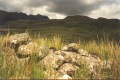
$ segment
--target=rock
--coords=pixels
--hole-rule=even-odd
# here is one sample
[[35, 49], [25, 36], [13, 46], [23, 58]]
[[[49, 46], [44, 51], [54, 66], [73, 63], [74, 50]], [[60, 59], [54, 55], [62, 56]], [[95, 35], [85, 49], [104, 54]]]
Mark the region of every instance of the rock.
[[55, 70], [51, 68], [47, 69], [45, 72], [44, 70], [45, 75], [47, 75], [47, 79], [56, 79], [56, 77], [59, 73]]
[[78, 53], [83, 56], [87, 56], [88, 57], [89, 56], [88, 52], [82, 49], [79, 49]]
[[60, 55], [56, 55], [55, 53], [50, 53], [43, 59], [42, 60], [43, 64], [45, 68], [45, 69], [52, 68], [56, 70], [62, 65], [64, 61], [64, 57]]
[[47, 79], [72, 79], [69, 75], [62, 73], [58, 72], [54, 75], [52, 75]]
[[25, 33], [20, 33], [22, 34], [16, 34], [11, 36], [7, 39], [5, 40], [2, 46], [2, 51], [4, 52], [6, 47], [9, 47], [14, 49], [16, 53], [17, 51], [19, 46], [25, 44], [29, 43], [31, 40], [29, 34]]
[[73, 64], [69, 63], [65, 63], [62, 65], [61, 66], [58, 71], [59, 72], [66, 74], [70, 76], [71, 76], [80, 68], [76, 66]]
[[85, 57], [87, 56], [79, 56], [79, 54], [76, 58], [76, 62], [75, 63], [79, 65], [81, 64], [85, 64], [87, 68], [89, 73], [93, 75], [90, 76], [95, 76], [96, 75], [100, 72], [101, 68], [101, 60], [99, 58], [95, 58], [91, 56]]
[[54, 47], [53, 47], [48, 48], [54, 52], [55, 51], [56, 51], [58, 50]]
[[[10, 55], [9, 62], [10, 61], [14, 61], [11, 63], [16, 64], [17, 64], [18, 68], [20, 64], [21, 65], [24, 67], [25, 64], [29, 66], [28, 64], [32, 61], [37, 61], [39, 64], [39, 61], [44, 68], [45, 74], [48, 75], [48, 79], [72, 79], [71, 76], [75, 73], [82, 67], [81, 65], [84, 64], [84, 67], [86, 67], [91, 76], [93, 77], [99, 74], [101, 69], [101, 67], [106, 67], [110, 68], [111, 67], [111, 63], [107, 61], [108, 62], [104, 61], [102, 62], [99, 57], [96, 53], [88, 54], [89, 53], [85, 50], [81, 49], [78, 48], [77, 44], [73, 43], [69, 44], [65, 46], [64, 46], [62, 50], [58, 50], [54, 47], [46, 48], [48, 47], [42, 46], [38, 47], [38, 44], [31, 42], [31, 38], [30, 38], [29, 34], [25, 33], [20, 33], [22, 34], [18, 34], [10, 36], [4, 43], [2, 47], [2, 50]], [[14, 55], [13, 58], [11, 55]], [[34, 57], [35, 54], [35, 59], [33, 59]], [[8, 53], [12, 53], [13, 54], [10, 54]], [[28, 70], [29, 72], [29, 69], [25, 69]], [[17, 53], [17, 57], [16, 55]]]
[[37, 45], [36, 43], [32, 42], [29, 43], [25, 45], [21, 45], [18, 49], [17, 54], [25, 56], [29, 56], [33, 54], [34, 53], [35, 53]]
[[69, 75], [65, 74], [61, 75], [59, 75], [55, 78], [58, 79], [72, 79]]
[[79, 49], [77, 45], [78, 44], [72, 43], [70, 44], [69, 44], [63, 47], [62, 50], [65, 51], [76, 52], [77, 53]]
[[26, 44], [30, 42], [31, 40], [31, 39], [28, 33], [19, 33], [21, 34], [16, 34], [9, 37], [9, 42], [12, 44]]
[[40, 46], [37, 51], [37, 54], [36, 54], [38, 57], [38, 61], [39, 61], [48, 55], [48, 54], [52, 52], [50, 49], [44, 46]]
[[56, 55], [61, 55], [62, 53], [63, 52], [59, 50], [54, 52]]
[[77, 54], [74, 52], [62, 51], [61, 55], [64, 57], [64, 61], [68, 63], [69, 61], [69, 63], [74, 62], [75, 62], [76, 58], [75, 60]]
[[2, 48], [2, 52], [5, 53], [8, 51], [8, 48], [14, 49], [15, 53], [16, 52], [19, 46], [19, 45], [12, 44], [7, 40], [3, 43]]
[[95, 59], [100, 59], [100, 55], [97, 53], [90, 53], [92, 57], [97, 58]]

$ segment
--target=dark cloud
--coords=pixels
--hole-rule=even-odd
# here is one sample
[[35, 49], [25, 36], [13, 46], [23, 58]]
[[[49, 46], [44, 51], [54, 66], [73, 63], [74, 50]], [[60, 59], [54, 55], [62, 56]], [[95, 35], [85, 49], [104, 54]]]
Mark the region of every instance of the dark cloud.
[[55, 0], [57, 1], [54, 0], [54, 2], [52, 6], [48, 8], [48, 11], [53, 12], [61, 13], [67, 15], [71, 15], [82, 14], [86, 14], [90, 12], [92, 10], [100, 6], [97, 5], [99, 4], [87, 4], [83, 2], [81, 1], [83, 0]]
[[87, 1], [89, 0], [83, 0], [85, 1], [81, 0], [36, 0], [32, 1], [34, 0], [29, 0], [28, 3], [29, 6], [32, 7], [33, 7], [48, 6], [47, 10], [50, 12], [54, 12], [59, 13], [66, 15], [71, 15], [80, 14], [84, 14], [88, 13], [92, 10], [98, 8], [99, 6], [100, 5], [104, 2], [106, 1], [102, 0], [90, 0], [94, 2], [90, 4], [87, 4]]
[[[91, 13], [98, 13], [94, 11], [98, 11], [99, 12], [99, 16], [101, 12], [99, 11], [102, 11], [101, 6], [105, 5], [109, 7], [107, 9], [111, 6], [109, 5], [116, 3], [116, 5], [120, 5], [120, 0], [0, 0], [0, 8], [1, 10], [10, 11], [25, 12], [29, 14], [38, 13], [42, 14], [42, 13], [48, 16], [51, 15], [59, 15], [60, 17], [60, 13], [62, 15], [68, 16], [69, 15], [89, 15], [89, 14], [94, 16], [95, 15]], [[119, 14], [118, 10], [117, 9], [119, 8], [115, 7], [117, 8], [115, 12], [113, 12]], [[101, 10], [99, 10], [100, 8]], [[43, 9], [45, 10], [42, 10]], [[40, 10], [42, 11], [39, 11]]]

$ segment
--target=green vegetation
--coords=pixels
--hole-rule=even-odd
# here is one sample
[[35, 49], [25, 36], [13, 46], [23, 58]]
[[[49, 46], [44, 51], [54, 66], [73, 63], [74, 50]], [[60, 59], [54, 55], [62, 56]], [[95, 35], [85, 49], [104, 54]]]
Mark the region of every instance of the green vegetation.
[[[13, 51], [9, 49], [6, 51], [9, 51], [3, 54], [1, 48], [0, 49], [0, 79], [40, 79], [47, 78], [47, 76], [49, 76], [44, 73], [42, 63], [38, 62], [40, 63], [35, 62], [34, 57], [29, 60], [31, 61], [27, 62], [24, 60], [17, 61], [14, 55], [15, 55], [14, 51]], [[90, 53], [96, 52], [97, 53], [100, 55], [101, 60], [110, 60], [112, 62], [112, 66], [111, 70], [106, 69], [101, 71], [100, 76], [103, 79], [120, 79], [120, 49], [119, 44], [114, 42], [115, 41], [109, 41], [107, 37], [105, 37], [105, 38], [98, 41], [92, 40], [94, 41], [84, 42], [80, 41], [76, 42], [78, 44], [79, 48], [85, 49], [86, 50]], [[58, 48], [56, 49], [60, 49], [68, 42], [64, 42], [64, 39], [59, 36], [54, 36], [50, 38], [43, 37], [40, 35], [36, 35], [32, 36], [34, 42], [35, 42], [39, 45], [44, 45], [48, 47], [52, 47], [51, 46]], [[72, 76], [75, 78], [84, 79], [88, 79], [88, 74], [86, 69], [84, 65], [83, 65], [84, 67], [78, 71], [75, 75]], [[5, 40], [9, 35], [4, 36], [0, 35], [0, 46], [2, 46], [2, 45]]]
[[[114, 19], [109, 19], [111, 20], [102, 18], [96, 19], [92, 19], [88, 17], [82, 16], [70, 16], [72, 17], [68, 17], [64, 19], [58, 20], [53, 20], [55, 19], [51, 20], [23, 20], [11, 21], [5, 24], [6, 25], [2, 25], [1, 24], [0, 29], [4, 29], [8, 30], [8, 32], [12, 33], [10, 34], [17, 32], [17, 33], [21, 32], [25, 32], [27, 28], [31, 33], [32, 35], [40, 33], [43, 36], [47, 37], [51, 37], [56, 35], [60, 35], [64, 40], [64, 41], [68, 41], [71, 42], [75, 41], [75, 42], [80, 40], [83, 41], [91, 41], [93, 39], [97, 40], [97, 35], [99, 38], [103, 37], [104, 32], [105, 33], [109, 34], [109, 38], [115, 40], [115, 41], [119, 41], [120, 33], [120, 20]], [[0, 33], [3, 34], [3, 33], [4, 32]]]

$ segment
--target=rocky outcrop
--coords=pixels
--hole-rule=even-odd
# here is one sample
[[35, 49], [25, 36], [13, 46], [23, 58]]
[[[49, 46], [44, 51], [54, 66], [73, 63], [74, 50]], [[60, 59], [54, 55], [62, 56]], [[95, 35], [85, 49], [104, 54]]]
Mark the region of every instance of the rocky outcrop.
[[[24, 33], [20, 33], [22, 34], [18, 34], [10, 36], [4, 43], [2, 47], [4, 54], [6, 53], [6, 48], [9, 48], [15, 51], [13, 52], [17, 55], [18, 59], [23, 59], [19, 61], [25, 60], [29, 61], [33, 55], [35, 59], [38, 64], [39, 64], [39, 62], [43, 64], [45, 74], [48, 75], [48, 79], [72, 79], [73, 75], [78, 72], [82, 67], [86, 67], [88, 72], [90, 76], [90, 78], [93, 78], [100, 75], [98, 74], [100, 73], [102, 68], [105, 67], [106, 64], [104, 60], [103, 62], [95, 53], [93, 54], [89, 54], [86, 50], [82, 49], [81, 49], [76, 45], [78, 44], [73, 43], [66, 45], [60, 50], [56, 50], [56, 48], [52, 47], [48, 48], [45, 46], [38, 45], [37, 43], [33, 42], [32, 41], [29, 35], [30, 34]], [[110, 68], [111, 67], [110, 63], [108, 66], [108, 63], [106, 67]], [[8, 51], [7, 53], [9, 53]]]

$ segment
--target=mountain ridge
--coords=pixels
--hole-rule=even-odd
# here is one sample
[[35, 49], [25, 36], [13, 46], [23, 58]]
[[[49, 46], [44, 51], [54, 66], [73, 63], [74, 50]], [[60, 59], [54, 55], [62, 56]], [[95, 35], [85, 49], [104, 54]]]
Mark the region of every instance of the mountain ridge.
[[93, 19], [86, 16], [74, 15], [76, 16], [67, 16], [66, 18], [62, 19], [47, 19], [35, 20], [31, 20], [25, 19], [27, 20], [22, 19], [13, 21], [6, 22], [5, 24], [1, 25], [0, 26], [0, 34], [5, 34], [9, 32], [12, 33], [18, 32], [17, 33], [25, 32], [26, 30], [30, 30], [31, 33], [39, 33], [44, 36], [50, 37], [55, 35], [59, 35], [66, 39], [67, 40], [74, 41], [79, 39], [84, 41], [86, 40], [99, 39], [95, 36], [99, 36], [100, 38], [104, 37], [103, 34], [104, 33], [109, 35], [111, 40], [113, 39], [118, 42], [120, 37], [120, 20], [118, 19], [111, 19], [101, 18], [101, 17], [97, 19]]
[[0, 24], [3, 24], [10, 21], [21, 20], [19, 19], [28, 20], [36, 20], [49, 19], [47, 16], [41, 15], [40, 14], [34, 15], [28, 15], [25, 13], [19, 12], [21, 13], [15, 12], [8, 12], [0, 10]]

